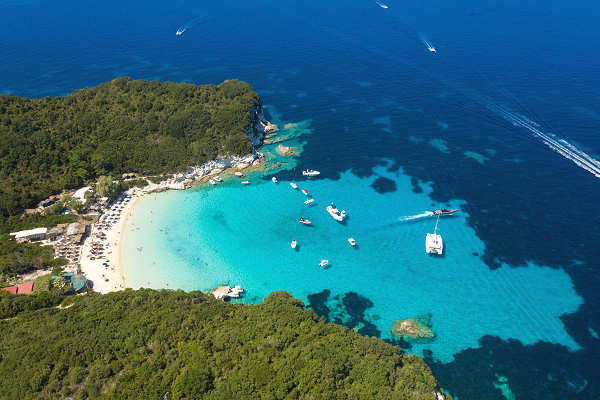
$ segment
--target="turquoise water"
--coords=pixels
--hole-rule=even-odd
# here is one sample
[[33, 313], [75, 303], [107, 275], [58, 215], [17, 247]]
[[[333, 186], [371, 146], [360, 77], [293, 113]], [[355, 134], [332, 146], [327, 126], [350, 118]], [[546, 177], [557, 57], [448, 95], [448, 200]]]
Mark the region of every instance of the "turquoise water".
[[[568, 275], [564, 271], [530, 264], [525, 268], [502, 267], [491, 271], [479, 257], [484, 251], [483, 244], [466, 222], [465, 211], [440, 220], [439, 230], [445, 241], [445, 256], [437, 259], [424, 253], [425, 234], [433, 230], [435, 221], [432, 217], [406, 221], [403, 217], [444, 206], [461, 209], [466, 203], [458, 199], [447, 204], [436, 204], [429, 196], [430, 188], [425, 183], [423, 193], [413, 193], [410, 178], [400, 171], [391, 173], [383, 166], [376, 169], [373, 177], [359, 178], [347, 171], [339, 180], [320, 179], [298, 182], [300, 188], [307, 188], [317, 201], [311, 208], [303, 204], [306, 197], [283, 180], [278, 184], [259, 179], [261, 172], [251, 177], [251, 185], [243, 186], [237, 178], [217, 186], [202, 186], [188, 191], [174, 191], [148, 195], [136, 205], [124, 237], [124, 261], [127, 284], [133, 287], [171, 288], [208, 290], [221, 284], [240, 285], [246, 289], [245, 302], [259, 302], [272, 291], [285, 290], [309, 304], [309, 295], [328, 290], [332, 293], [327, 304], [334, 314], [352, 311], [336, 309], [336, 296], [354, 292], [373, 303], [364, 313], [364, 320], [349, 326], [360, 330], [366, 321], [374, 325], [383, 338], [391, 338], [389, 330], [395, 320], [431, 312], [434, 331], [439, 335], [433, 343], [416, 345], [410, 350], [420, 354], [423, 349], [431, 349], [435, 358], [448, 363], [462, 349], [478, 347], [478, 339], [487, 334], [531, 344], [541, 340], [564, 345], [573, 350], [580, 348], [566, 331], [559, 317], [566, 312], [575, 312], [582, 301], [575, 291]], [[335, 222], [324, 210], [331, 200], [350, 215], [345, 225]], [[393, 181], [398, 189], [391, 193], [380, 194], [370, 186], [379, 176]], [[330, 259], [330, 267], [324, 271], [317, 265], [322, 258]], [[360, 247], [353, 250], [345, 240], [349, 237], [355, 237]], [[313, 226], [308, 227], [296, 222], [300, 216], [311, 219]], [[292, 250], [289, 245], [292, 238], [299, 242], [299, 251]]]

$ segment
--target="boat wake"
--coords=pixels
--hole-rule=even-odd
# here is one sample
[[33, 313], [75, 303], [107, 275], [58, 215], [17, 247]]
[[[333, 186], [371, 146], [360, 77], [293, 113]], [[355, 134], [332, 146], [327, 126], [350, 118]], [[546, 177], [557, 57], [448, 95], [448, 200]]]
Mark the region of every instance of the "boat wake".
[[377, 1], [375, 3], [380, 7], [384, 9], [388, 9], [389, 8], [388, 5], [385, 4], [381, 2]]
[[399, 220], [404, 222], [406, 221], [410, 221], [417, 220], [423, 218], [429, 217], [434, 215], [434, 213], [430, 211], [427, 211], [422, 213], [410, 216], [406, 216], [399, 218]]
[[548, 147], [557, 153], [570, 160], [578, 166], [600, 178], [600, 162], [567, 141], [551, 133], [543, 132], [539, 124], [520, 114], [506, 107], [492, 103], [488, 103], [487, 108], [491, 111], [497, 114], [515, 126], [522, 127], [526, 129], [535, 137], [539, 139]]
[[177, 29], [176, 34], [177, 36], [181, 36], [186, 31], [205, 19], [205, 17], [201, 16], [193, 19], [187, 22], [183, 25]]
[[420, 36], [421, 41], [426, 47], [429, 51], [434, 53], [438, 51], [436, 49], [431, 42], [422, 36]]

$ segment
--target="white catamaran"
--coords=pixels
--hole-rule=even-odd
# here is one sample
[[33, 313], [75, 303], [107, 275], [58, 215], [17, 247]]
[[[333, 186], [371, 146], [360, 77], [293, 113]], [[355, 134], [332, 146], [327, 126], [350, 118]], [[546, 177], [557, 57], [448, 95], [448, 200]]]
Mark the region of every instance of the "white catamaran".
[[439, 221], [439, 214], [437, 217], [434, 233], [428, 233], [426, 236], [426, 253], [430, 254], [434, 254], [443, 255], [443, 241], [441, 235], [437, 234], [437, 229]]

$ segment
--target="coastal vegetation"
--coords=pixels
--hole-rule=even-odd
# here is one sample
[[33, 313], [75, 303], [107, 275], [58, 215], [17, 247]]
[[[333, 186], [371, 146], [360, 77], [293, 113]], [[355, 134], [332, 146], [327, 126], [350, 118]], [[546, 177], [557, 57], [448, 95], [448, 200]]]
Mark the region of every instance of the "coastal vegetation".
[[[261, 304], [249, 305], [224, 303], [200, 292], [129, 290], [102, 295], [91, 293], [66, 298], [61, 305], [64, 309], [41, 307], [59, 304], [52, 294], [25, 308], [13, 318], [0, 321], [0, 385], [3, 389], [2, 396], [7, 399], [64, 398], [223, 399], [395, 399], [414, 400], [433, 399], [437, 383], [421, 358], [403, 353], [399, 348], [375, 338], [366, 337], [338, 325], [326, 322], [285, 292], [272, 293]], [[13, 295], [1, 295], [0, 304], [7, 308], [10, 301], [26, 302]]]
[[127, 172], [138, 172], [146, 175], [170, 173], [210, 160], [221, 154], [248, 154], [251, 150], [251, 142], [245, 132], [251, 124], [252, 112], [260, 103], [258, 96], [249, 84], [235, 80], [226, 81], [218, 85], [197, 85], [180, 83], [138, 81], [123, 77], [94, 87], [82, 89], [64, 97], [30, 99], [8, 95], [0, 95], [0, 217], [6, 217], [35, 206], [37, 202], [52, 194], [78, 187], [103, 175], [119, 176]]

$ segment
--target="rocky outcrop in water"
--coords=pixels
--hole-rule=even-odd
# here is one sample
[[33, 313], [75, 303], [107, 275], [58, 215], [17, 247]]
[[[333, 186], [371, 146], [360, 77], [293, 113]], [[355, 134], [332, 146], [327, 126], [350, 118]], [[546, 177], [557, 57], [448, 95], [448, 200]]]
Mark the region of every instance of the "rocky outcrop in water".
[[431, 313], [413, 318], [409, 318], [395, 321], [391, 329], [392, 336], [409, 341], [425, 343], [433, 341], [436, 335], [431, 328]]
[[295, 154], [295, 148], [289, 146], [285, 146], [281, 144], [279, 144], [276, 148], [277, 153], [281, 155], [282, 156], [290, 156]]

